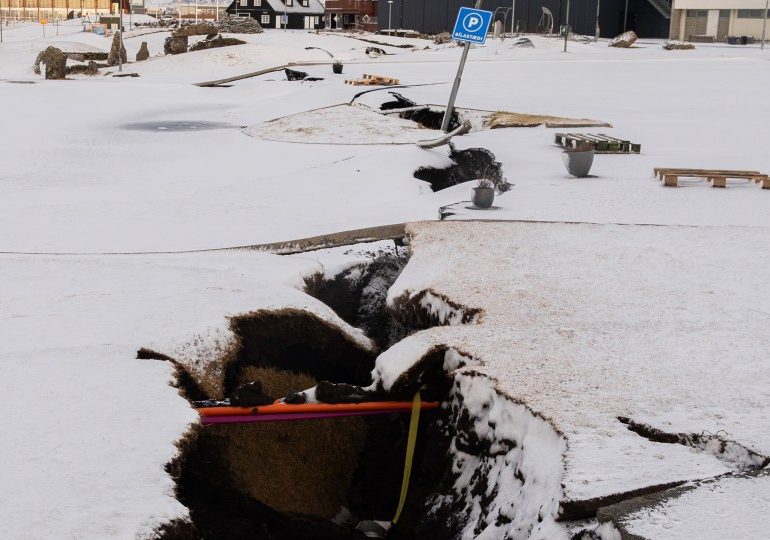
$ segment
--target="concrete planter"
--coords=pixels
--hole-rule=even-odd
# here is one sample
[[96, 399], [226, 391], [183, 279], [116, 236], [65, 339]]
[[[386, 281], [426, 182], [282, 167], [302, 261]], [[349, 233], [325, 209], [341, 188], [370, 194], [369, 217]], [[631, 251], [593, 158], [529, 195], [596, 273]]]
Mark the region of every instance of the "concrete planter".
[[495, 192], [494, 188], [476, 187], [472, 189], [472, 204], [478, 208], [487, 208], [491, 207], [494, 200]]
[[589, 174], [594, 158], [594, 153], [593, 149], [588, 151], [576, 152], [570, 152], [566, 151], [562, 153], [562, 159], [569, 174], [576, 177], [585, 177]]

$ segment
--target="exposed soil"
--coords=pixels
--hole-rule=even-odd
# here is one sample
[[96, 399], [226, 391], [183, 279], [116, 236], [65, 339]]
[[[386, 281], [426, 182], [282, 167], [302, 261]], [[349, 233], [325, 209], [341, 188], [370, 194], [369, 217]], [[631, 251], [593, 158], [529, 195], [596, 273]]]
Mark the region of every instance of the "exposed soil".
[[415, 178], [428, 182], [434, 192], [462, 183], [478, 179], [490, 179], [496, 186], [505, 182], [503, 176], [501, 163], [497, 162], [493, 153], [483, 148], [472, 148], [458, 151], [451, 142], [449, 157], [454, 163], [447, 168], [425, 167], [420, 167], [414, 173]]
[[386, 303], [387, 291], [394, 282], [408, 261], [408, 250], [397, 246], [391, 251], [382, 250], [372, 254], [371, 261], [350, 267], [331, 279], [326, 279], [321, 273], [310, 276], [305, 281], [305, 292], [327, 304], [344, 320], [353, 326], [363, 329], [382, 348], [386, 348], [404, 337], [409, 331], [400, 320], [394, 318], [387, 308]]
[[[445, 112], [442, 110], [434, 110], [429, 108], [420, 110], [406, 111], [399, 113], [399, 117], [403, 119], [411, 120], [428, 129], [440, 130]], [[417, 103], [396, 92], [388, 92], [393, 96], [394, 100], [382, 103], [379, 109], [383, 111], [414, 107], [418, 105]], [[461, 123], [458, 114], [455, 110], [450, 118], [448, 131], [452, 131], [460, 126]]]

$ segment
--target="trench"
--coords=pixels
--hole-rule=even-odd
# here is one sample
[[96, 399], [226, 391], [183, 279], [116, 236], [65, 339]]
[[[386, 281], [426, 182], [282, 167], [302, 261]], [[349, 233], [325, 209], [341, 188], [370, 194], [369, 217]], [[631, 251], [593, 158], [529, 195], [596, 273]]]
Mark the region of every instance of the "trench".
[[[422, 109], [409, 110], [398, 113], [399, 118], [413, 121], [428, 129], [440, 130], [445, 112], [442, 110], [437, 110], [429, 108], [420, 108]], [[398, 93], [394, 92], [388, 92], [394, 99], [380, 104], [380, 110], [384, 111], [415, 108], [418, 104]], [[458, 112], [454, 111], [449, 121], [448, 131], [452, 131], [459, 127], [461, 123]]]
[[[311, 387], [316, 401], [333, 403], [380, 399], [410, 400], [418, 390], [425, 401], [440, 401], [442, 407], [421, 413], [409, 487], [400, 520], [388, 531], [387, 538], [399, 539], [475, 537], [483, 533], [496, 537], [526, 537], [552, 522], [558, 511], [563, 439], [547, 421], [497, 392], [494, 381], [471, 370], [477, 361], [461, 351], [440, 344], [410, 355], [419, 355], [387, 388], [375, 367], [376, 349], [365, 348], [341, 329], [301, 309], [262, 310], [231, 318], [232, 346], [225, 346], [213, 369], [194, 369], [189, 363], [149, 349], [140, 349], [138, 357], [173, 362], [179, 393], [193, 403], [208, 402], [255, 405], [286, 396], [288, 402], [304, 402]], [[392, 521], [399, 501], [410, 414], [388, 414], [372, 416], [255, 424], [195, 425], [178, 444], [179, 454], [166, 468], [176, 485], [176, 498], [189, 509], [189, 519], [171, 521], [156, 529], [156, 538], [267, 539], [331, 539], [364, 538], [354, 529], [361, 521]], [[411, 301], [397, 298], [389, 310], [385, 295], [406, 264], [408, 255], [397, 250], [373, 253], [369, 261], [348, 268], [332, 278], [316, 275], [306, 279], [306, 291], [330, 305], [344, 320], [366, 330], [384, 354], [397, 352], [408, 334], [434, 325], [473, 324], [481, 314], [431, 293], [428, 300], [450, 315], [437, 316], [418, 295]]]
[[[158, 538], [201, 538], [332, 539], [357, 538], [354, 527], [361, 520], [391, 521], [398, 505], [410, 417], [409, 413], [272, 423], [196, 426], [178, 443], [179, 455], [166, 468], [175, 481], [177, 499], [190, 510], [190, 519], [169, 522], [155, 530]], [[376, 352], [362, 347], [340, 329], [302, 310], [285, 309], [276, 311], [258, 311], [231, 318], [230, 329], [237, 339], [211, 370], [197, 370], [165, 354], [141, 348], [137, 357], [174, 363], [178, 392], [194, 404], [207, 403], [252, 405], [272, 402], [275, 398], [300, 395], [300, 391], [315, 386], [324, 402], [355, 401], [373, 397], [410, 399], [421, 386], [423, 399], [444, 401], [451, 388], [451, 381], [443, 369], [445, 348], [428, 352], [419, 364], [420, 374], [391, 393], [361, 388], [370, 383]], [[408, 260], [404, 250], [374, 255], [370, 262], [349, 268], [330, 280], [315, 275], [306, 280], [307, 292], [325, 301], [346, 320], [361, 327], [383, 348], [411, 331], [388, 312], [384, 296]], [[447, 431], [449, 411], [440, 409], [422, 412], [408, 498], [400, 522], [390, 531], [388, 538], [416, 538], [417, 523], [427, 511], [427, 500], [451, 468]]]

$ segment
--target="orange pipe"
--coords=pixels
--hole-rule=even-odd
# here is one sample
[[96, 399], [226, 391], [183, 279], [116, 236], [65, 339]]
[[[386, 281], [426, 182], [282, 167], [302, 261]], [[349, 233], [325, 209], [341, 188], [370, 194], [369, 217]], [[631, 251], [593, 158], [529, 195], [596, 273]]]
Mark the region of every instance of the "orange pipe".
[[[234, 407], [230, 406], [214, 407], [204, 407], [196, 409], [202, 417], [223, 416], [232, 416], [266, 414], [283, 414], [306, 413], [375, 411], [398, 411], [411, 410], [413, 402], [381, 401], [379, 402], [347, 403], [339, 404], [312, 403], [308, 404], [294, 404], [276, 403], [269, 405], [250, 407]], [[421, 402], [421, 409], [433, 409], [439, 406], [439, 402]]]

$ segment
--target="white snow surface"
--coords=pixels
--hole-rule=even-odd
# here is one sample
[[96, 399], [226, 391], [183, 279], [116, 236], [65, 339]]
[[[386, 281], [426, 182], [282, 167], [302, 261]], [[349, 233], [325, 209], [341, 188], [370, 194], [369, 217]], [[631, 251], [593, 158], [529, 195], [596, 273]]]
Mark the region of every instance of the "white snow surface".
[[374, 376], [387, 388], [434, 344], [445, 344], [477, 359], [482, 365], [471, 368], [496, 380], [499, 391], [548, 419], [566, 439], [564, 499], [589, 499], [668, 482], [713, 476], [731, 469], [712, 455], [682, 445], [654, 443], [630, 431], [616, 419], [620, 415], [650, 423], [655, 427], [693, 433], [725, 431], [728, 436], [762, 454], [770, 455], [770, 430], [766, 422], [770, 393], [767, 352], [770, 348], [770, 285], [757, 278], [770, 263], [770, 240], [754, 227], [675, 227], [531, 223], [430, 223], [410, 224], [412, 258], [389, 292], [389, 300], [429, 290], [463, 306], [483, 309], [477, 324], [436, 327], [411, 336], [379, 356]]
[[297, 290], [303, 276], [322, 269], [313, 259], [236, 251], [207, 254], [135, 256], [1, 256], [0, 305], [0, 390], [7, 407], [0, 421], [0, 537], [6, 538], [130, 538], [148, 536], [155, 526], [188, 513], [174, 498], [172, 482], [162, 467], [176, 455], [174, 443], [198, 417], [170, 385], [171, 366], [164, 362], [135, 359], [139, 347], [175, 352], [201, 336], [229, 336], [228, 316], [259, 309], [290, 307], [307, 311], [337, 325], [363, 347], [372, 346], [368, 338], [339, 319], [328, 307]]
[[770, 475], [763, 474], [756, 477], [725, 477], [712, 482], [703, 482], [694, 489], [651, 508], [646, 508], [625, 518], [623, 522], [629, 532], [651, 540], [687, 540], [695, 538], [734, 538], [744, 540], [762, 540], [768, 537], [767, 510], [770, 505]]
[[[327, 308], [295, 291], [302, 275], [323, 269], [312, 256], [281, 259], [251, 252], [65, 257], [45, 253], [181, 251], [281, 241], [368, 226], [435, 218], [439, 206], [469, 199], [468, 184], [435, 193], [411, 175], [418, 166], [448, 166], [447, 148], [425, 151], [410, 145], [307, 145], [259, 140], [242, 129], [280, 117], [347, 102], [363, 89], [342, 83], [368, 72], [396, 77], [404, 84], [430, 84], [397, 90], [418, 103], [445, 103], [461, 49], [424, 40], [376, 36], [377, 41], [415, 44], [414, 50], [383, 46], [390, 54], [373, 60], [364, 55], [369, 43], [340, 35], [278, 30], [240, 37], [246, 45], [163, 57], [165, 31], [133, 30], [124, 37], [130, 59], [147, 40], [152, 58], [123, 67], [140, 78], [76, 77], [67, 81], [46, 81], [31, 71], [35, 56], [49, 44], [71, 51], [109, 50], [111, 39], [83, 32], [79, 21], [65, 21], [57, 28], [28, 23], [7, 25], [0, 49], [0, 102], [6, 104], [0, 129], [0, 344], [0, 389], [11, 408], [0, 421], [0, 536], [12, 538], [131, 538], [187, 511], [174, 500], [163, 466], [175, 453], [173, 443], [196, 416], [169, 385], [170, 365], [133, 359], [139, 346], [183, 348], [191, 335], [228, 338], [226, 316], [258, 308], [296, 306], [328, 318], [363, 343], [365, 338], [339, 321]], [[641, 142], [641, 156], [597, 155], [591, 179], [567, 179], [550, 129], [536, 128], [482, 131], [455, 140], [458, 148], [485, 146], [494, 152], [515, 189], [495, 199], [499, 210], [459, 217], [698, 226], [669, 228], [572, 225], [471, 225], [460, 232], [461, 243], [420, 225], [415, 256], [394, 291], [426, 288], [484, 311], [478, 325], [440, 328], [414, 335], [381, 356], [381, 377], [393, 377], [433, 343], [447, 343], [480, 358], [501, 391], [548, 417], [566, 438], [565, 496], [588, 497], [663, 481], [701, 477], [727, 470], [716, 458], [676, 445], [658, 445], [629, 432], [613, 418], [621, 413], [670, 431], [724, 430], [758, 452], [768, 453], [768, 415], [767, 352], [769, 192], [748, 184], [713, 190], [701, 181], [666, 190], [650, 178], [655, 165], [770, 170], [764, 137], [770, 104], [758, 90], [770, 84], [770, 49], [700, 45], [693, 51], [662, 51], [659, 42], [641, 40], [633, 50], [573, 42], [565, 55], [559, 41], [533, 37], [533, 50], [492, 42], [471, 50], [457, 106], [611, 121], [615, 128], [587, 129]], [[312, 83], [288, 82], [280, 72], [241, 81], [228, 88], [199, 88], [190, 84], [293, 62], [327, 62], [329, 57], [306, 46], [325, 47], [345, 64], [343, 75], [332, 75], [330, 65], [297, 67], [325, 80]], [[360, 98], [374, 107], [388, 98], [386, 89]], [[164, 129], [184, 120], [197, 128]], [[450, 277], [468, 267], [461, 286]], [[155, 123], [146, 130], [126, 128], [138, 123]]]

